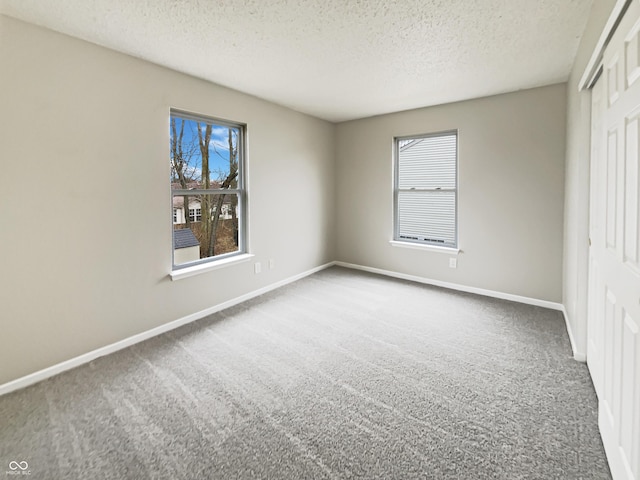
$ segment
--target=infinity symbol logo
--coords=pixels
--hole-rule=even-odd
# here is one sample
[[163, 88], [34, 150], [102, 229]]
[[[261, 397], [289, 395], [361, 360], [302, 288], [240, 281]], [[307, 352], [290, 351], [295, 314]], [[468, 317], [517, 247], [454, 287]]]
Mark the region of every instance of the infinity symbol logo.
[[12, 461], [9, 464], [9, 468], [14, 471], [18, 469], [23, 470], [27, 470], [29, 464], [25, 461], [20, 462]]

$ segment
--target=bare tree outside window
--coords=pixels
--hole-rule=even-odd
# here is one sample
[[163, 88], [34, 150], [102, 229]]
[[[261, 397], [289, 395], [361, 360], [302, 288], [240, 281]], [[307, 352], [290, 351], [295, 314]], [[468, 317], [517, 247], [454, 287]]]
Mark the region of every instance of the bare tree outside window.
[[[242, 243], [244, 214], [241, 210], [244, 204], [244, 188], [242, 176], [243, 162], [243, 144], [244, 126], [225, 121], [210, 119], [172, 110], [170, 121], [170, 148], [172, 203], [174, 234], [173, 251], [174, 267], [184, 266], [238, 253], [242, 253], [244, 249]], [[188, 229], [191, 233], [178, 231]]]

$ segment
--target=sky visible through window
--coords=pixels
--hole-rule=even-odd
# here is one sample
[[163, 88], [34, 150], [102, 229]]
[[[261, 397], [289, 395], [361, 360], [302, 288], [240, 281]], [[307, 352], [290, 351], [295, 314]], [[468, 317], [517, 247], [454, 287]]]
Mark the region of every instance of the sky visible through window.
[[[202, 181], [202, 156], [199, 145], [198, 130], [199, 126], [204, 137], [206, 123], [176, 116], [172, 116], [172, 122], [175, 122], [175, 131], [171, 127], [170, 132], [172, 142], [174, 133], [178, 138], [182, 129], [182, 140], [183, 158], [185, 162], [184, 171], [185, 177], [190, 181]], [[237, 148], [238, 129], [222, 125], [212, 124], [211, 135], [209, 143], [209, 166], [211, 182], [221, 182], [230, 174], [229, 151], [229, 131], [231, 131], [233, 148]]]

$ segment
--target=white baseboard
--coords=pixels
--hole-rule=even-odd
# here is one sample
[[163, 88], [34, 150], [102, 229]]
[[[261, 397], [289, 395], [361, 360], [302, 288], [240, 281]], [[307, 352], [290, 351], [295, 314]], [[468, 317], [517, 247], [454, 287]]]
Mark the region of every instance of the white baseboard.
[[569, 320], [568, 314], [565, 307], [563, 305], [562, 311], [566, 326], [567, 331], [571, 345], [572, 350], [573, 354], [573, 358], [577, 361], [582, 362], [586, 362], [586, 354], [578, 349], [577, 348], [575, 340]]
[[253, 298], [303, 278], [317, 272], [333, 266], [336, 262], [330, 262], [285, 279], [219, 304], [132, 336], [49, 367], [0, 385], [0, 396], [36, 383], [71, 369], [90, 362], [95, 359], [118, 351], [143, 341], [167, 332]]
[[548, 308], [562, 312], [564, 319], [572, 350], [574, 360], [581, 362], [586, 362], [586, 354], [577, 349], [573, 333], [568, 318], [567, 312], [563, 304], [527, 297], [462, 285], [430, 279], [422, 277], [354, 264], [337, 261], [334, 265], [345, 267], [412, 281], [451, 289], [471, 293], [478, 294], [501, 299]]
[[342, 262], [337, 261], [335, 265], [369, 272], [416, 282], [471, 293], [522, 303], [562, 311], [564, 307], [561, 303], [557, 303], [543, 300], [506, 293], [441, 281], [413, 275], [406, 274], [375, 268]]
[[90, 362], [95, 359], [104, 356], [185, 325], [273, 290], [335, 265], [347, 268], [354, 269], [446, 288], [471, 293], [553, 309], [563, 313], [575, 360], [582, 362], [586, 361], [586, 354], [576, 351], [574, 338], [564, 305], [558, 303], [521, 296], [457, 284], [360, 265], [337, 261], [333, 261], [235, 298], [127, 338], [109, 345], [97, 349], [49, 367], [0, 385], [0, 396], [39, 382], [63, 372]]
[[564, 304], [527, 297], [495, 291], [435, 280], [422, 277], [354, 264], [337, 261], [335, 265], [347, 268], [355, 269], [388, 276], [451, 289], [471, 293], [512, 301], [552, 309], [562, 312], [564, 319], [572, 350], [574, 360], [581, 362], [586, 362], [586, 356], [584, 352], [577, 350], [573, 334], [566, 310]]

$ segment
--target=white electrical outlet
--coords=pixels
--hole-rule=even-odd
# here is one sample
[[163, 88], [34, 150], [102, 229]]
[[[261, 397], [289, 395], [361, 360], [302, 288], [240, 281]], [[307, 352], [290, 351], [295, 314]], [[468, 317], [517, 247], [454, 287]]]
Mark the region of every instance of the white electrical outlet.
[[452, 268], [457, 268], [457, 258], [450, 258], [449, 261], [449, 267]]
[[257, 274], [261, 273], [261, 264], [260, 262], [256, 262], [254, 266], [255, 272], [255, 274]]
[[270, 259], [269, 262], [269, 269], [271, 269], [275, 268], [275, 261], [274, 259]]

